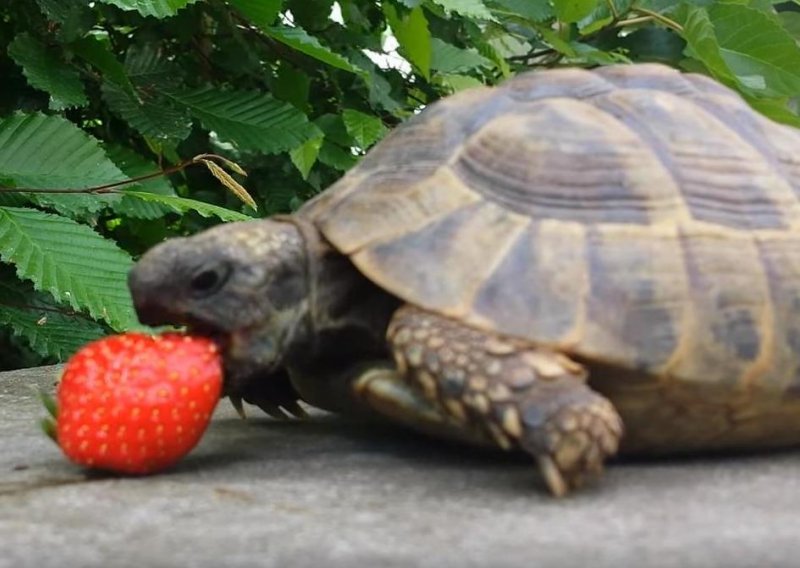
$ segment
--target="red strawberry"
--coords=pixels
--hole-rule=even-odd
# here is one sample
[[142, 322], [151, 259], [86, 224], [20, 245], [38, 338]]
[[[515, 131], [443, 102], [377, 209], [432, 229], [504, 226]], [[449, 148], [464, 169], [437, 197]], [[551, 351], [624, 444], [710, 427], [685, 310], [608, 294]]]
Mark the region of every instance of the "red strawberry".
[[131, 333], [106, 338], [88, 344], [69, 360], [58, 387], [57, 402], [56, 439], [67, 457], [80, 465], [127, 474], [148, 474], [164, 469], [176, 463], [196, 445], [206, 428], [221, 394], [222, 382], [221, 360], [215, 345], [209, 339], [172, 334], [156, 336]]

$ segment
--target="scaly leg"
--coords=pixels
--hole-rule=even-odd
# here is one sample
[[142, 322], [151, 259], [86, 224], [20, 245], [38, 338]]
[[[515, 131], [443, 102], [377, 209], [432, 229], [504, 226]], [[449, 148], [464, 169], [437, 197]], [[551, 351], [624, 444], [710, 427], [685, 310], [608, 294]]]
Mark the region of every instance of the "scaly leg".
[[[476, 431], [484, 433], [505, 449], [520, 448], [535, 456], [551, 493], [560, 496], [581, 485], [588, 477], [601, 473], [605, 458], [616, 453], [622, 432], [621, 419], [609, 401], [587, 387], [585, 369], [562, 354], [524, 342], [469, 327], [457, 321], [407, 305], [395, 313], [386, 336], [393, 351], [399, 374], [428, 402], [449, 418], [442, 422], [462, 427], [472, 439]], [[384, 407], [392, 403], [384, 398]]]

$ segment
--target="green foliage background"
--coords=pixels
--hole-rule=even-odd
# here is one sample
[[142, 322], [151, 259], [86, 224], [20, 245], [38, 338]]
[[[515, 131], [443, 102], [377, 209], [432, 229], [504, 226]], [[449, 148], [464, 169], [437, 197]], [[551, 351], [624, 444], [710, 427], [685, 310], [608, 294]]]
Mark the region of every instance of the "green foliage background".
[[[731, 1], [639, 0], [139, 0], [4, 0], [0, 6], [0, 355], [0, 369], [63, 360], [84, 342], [108, 333], [137, 327], [124, 280], [134, 258], [163, 238], [193, 233], [214, 223], [290, 211], [337, 179], [389, 130], [437, 98], [479, 84], [493, 84], [525, 69], [568, 65], [591, 66], [633, 61], [656, 61], [707, 74], [738, 90], [754, 107], [776, 120], [799, 125], [794, 103], [800, 92], [800, 15], [792, 3], [775, 4], [767, 0]], [[242, 165], [250, 176], [238, 179], [256, 199], [257, 211], [244, 205], [203, 167], [186, 166], [193, 157], [211, 152]], [[162, 170], [164, 175], [122, 186], [99, 187]]]

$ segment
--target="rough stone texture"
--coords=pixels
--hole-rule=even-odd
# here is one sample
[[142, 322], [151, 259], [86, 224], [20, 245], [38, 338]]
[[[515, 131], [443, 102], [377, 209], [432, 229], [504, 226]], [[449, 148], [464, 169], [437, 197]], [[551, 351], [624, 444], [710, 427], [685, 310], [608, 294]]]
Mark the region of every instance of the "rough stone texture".
[[589, 490], [559, 502], [547, 496], [527, 459], [438, 443], [392, 427], [315, 414], [308, 422], [282, 423], [258, 416], [243, 423], [223, 402], [202, 444], [174, 472], [138, 480], [90, 476], [66, 462], [35, 425], [42, 414], [34, 389], [52, 386], [59, 370], [54, 367], [0, 374], [0, 567], [182, 567], [319, 566], [542, 567], [553, 566], [742, 567], [797, 566], [800, 561], [800, 452], [753, 456], [614, 464], [604, 479]]

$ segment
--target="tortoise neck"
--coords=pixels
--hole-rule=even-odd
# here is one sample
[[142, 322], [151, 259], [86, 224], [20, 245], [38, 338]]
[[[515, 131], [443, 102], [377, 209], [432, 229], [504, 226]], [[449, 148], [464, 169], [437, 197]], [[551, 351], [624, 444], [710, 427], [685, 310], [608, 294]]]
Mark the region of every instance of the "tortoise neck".
[[398, 300], [378, 287], [361, 274], [347, 256], [343, 255], [326, 240], [313, 225], [302, 219], [294, 217], [290, 220], [297, 226], [305, 242], [307, 263], [308, 293], [308, 311], [302, 340], [294, 342], [296, 347], [289, 354], [288, 365], [305, 367], [332, 363], [332, 360], [352, 361], [359, 358], [373, 358], [386, 356], [385, 333], [391, 316], [399, 304]]

